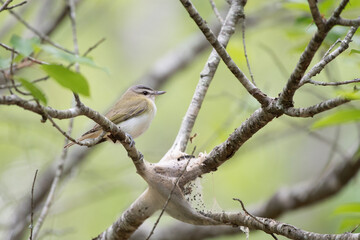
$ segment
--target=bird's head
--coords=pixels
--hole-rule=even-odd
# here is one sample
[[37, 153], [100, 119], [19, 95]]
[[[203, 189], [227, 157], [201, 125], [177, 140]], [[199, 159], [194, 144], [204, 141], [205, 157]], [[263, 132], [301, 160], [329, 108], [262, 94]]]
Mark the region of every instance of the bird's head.
[[167, 92], [163, 91], [158, 91], [146, 86], [142, 85], [136, 85], [131, 87], [127, 90], [127, 94], [128, 93], [137, 97], [143, 97], [148, 98], [152, 100], [156, 99], [155, 98], [155, 96], [164, 94], [165, 93]]

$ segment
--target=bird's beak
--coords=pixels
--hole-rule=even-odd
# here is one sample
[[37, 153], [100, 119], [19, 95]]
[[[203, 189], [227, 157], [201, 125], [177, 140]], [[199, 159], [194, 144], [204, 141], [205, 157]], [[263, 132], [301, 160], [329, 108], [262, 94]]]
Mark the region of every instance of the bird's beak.
[[167, 92], [165, 91], [156, 91], [155, 90], [154, 95], [161, 95]]

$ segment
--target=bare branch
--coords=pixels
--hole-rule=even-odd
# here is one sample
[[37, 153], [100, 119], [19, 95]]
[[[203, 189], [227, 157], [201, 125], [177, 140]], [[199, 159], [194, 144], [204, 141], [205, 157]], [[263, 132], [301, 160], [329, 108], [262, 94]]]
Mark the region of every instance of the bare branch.
[[[70, 136], [69, 133], [67, 133], [60, 128], [55, 122], [52, 117], [47, 114], [45, 110], [44, 113], [44, 114], [47, 120], [48, 118], [49, 120], [56, 129], [67, 139], [77, 144], [77, 145], [91, 147], [97, 144], [101, 141], [102, 141], [104, 136], [109, 133], [104, 131], [97, 137], [86, 141], [80, 142], [82, 141], [78, 141]], [[72, 124], [68, 127], [72, 128]], [[71, 132], [70, 130], [67, 132]], [[73, 119], [75, 118], [70, 118]], [[65, 145], [67, 144], [66, 142]]]
[[346, 81], [338, 82], [323, 82], [315, 81], [311, 79], [305, 82], [307, 83], [315, 85], [326, 86], [334, 86], [345, 85], [353, 83], [358, 83], [360, 82], [360, 78], [354, 78], [356, 79]]
[[360, 24], [360, 18], [356, 19], [346, 19], [339, 17], [336, 22], [336, 24], [344, 26], [359, 26]]
[[345, 233], [343, 234], [322, 234], [311, 232], [306, 231], [295, 227], [291, 225], [283, 223], [267, 218], [262, 218], [258, 217], [255, 219], [251, 216], [244, 213], [237, 212], [239, 213], [230, 213], [206, 214], [206, 216], [210, 217], [225, 224], [231, 225], [244, 226], [248, 227], [251, 229], [261, 230], [267, 233], [272, 234], [276, 234], [284, 236], [290, 239], [303, 240], [307, 239], [318, 240], [333, 240], [340, 239], [357, 240], [360, 238], [360, 234]]
[[180, 175], [179, 175], [174, 183], [174, 185], [170, 192], [170, 193], [161, 211], [161, 212], [156, 221], [146, 240], [149, 240], [152, 235], [153, 235], [154, 231], [158, 224], [162, 216], [165, 211], [166, 208], [170, 201], [171, 197], [173, 194], [178, 184], [180, 179], [183, 175], [187, 168], [191, 159], [192, 158], [189, 158]]
[[217, 18], [221, 24], [222, 26], [224, 22], [224, 21], [218, 9], [217, 8], [215, 3], [214, 0], [210, 0], [210, 3], [214, 13]]
[[340, 14], [347, 4], [349, 0], [343, 0], [339, 5], [334, 11], [332, 15], [323, 28], [318, 29], [316, 33], [315, 33], [304, 51], [301, 55], [299, 60], [286, 85], [279, 97], [278, 105], [280, 108], [293, 107], [293, 98], [295, 91], [299, 88], [299, 84], [304, 74], [311, 62], [315, 54], [318, 50], [328, 33], [331, 29], [336, 23], [336, 19], [338, 18]]
[[245, 23], [246, 19], [244, 11], [243, 13], [242, 30], [242, 37], [244, 52], [245, 57], [247, 64], [248, 69], [251, 79], [252, 83], [256, 86], [253, 74], [251, 70], [249, 59], [247, 53], [245, 37], [246, 26]]
[[1, 2], [4, 4], [0, 7], [0, 12], [7, 9], [8, 5], [14, 0], [6, 0], [5, 2]]
[[[217, 52], [229, 69], [245, 88], [258, 102], [265, 106], [269, 105], [270, 99], [264, 93], [253, 84], [249, 80], [235, 63], [225, 49], [217, 39], [215, 35], [207, 25], [191, 2], [192, 1], [186, 0], [180, 0], [183, 5], [188, 12], [191, 18], [192, 18], [209, 42]], [[240, 9], [241, 4], [237, 5]], [[244, 2], [243, 0], [239, 2]], [[236, 0], [234, 1], [240, 1]]]
[[31, 193], [31, 209], [30, 226], [30, 240], [34, 239], [33, 238], [33, 229], [34, 225], [33, 222], [34, 206], [34, 191], [36, 179], [38, 171], [37, 169], [35, 172], [35, 173], [32, 186]]
[[[254, 134], [265, 126], [277, 116], [278, 114], [270, 113], [261, 108], [255, 111], [246, 121], [241, 124], [241, 126], [234, 131], [225, 142], [213, 148], [211, 152], [206, 156], [199, 166], [185, 173], [184, 177], [187, 181], [195, 179], [203, 174], [214, 171], [227, 160], [231, 158], [245, 142], [251, 138]], [[180, 181], [180, 187], [187, 182]]]
[[323, 29], [325, 25], [323, 19], [317, 6], [317, 0], [308, 0], [309, 5], [312, 16], [315, 23], [318, 29]]
[[[335, 9], [331, 17], [332, 18], [339, 18], [340, 16], [340, 15], [345, 8], [346, 6], [349, 2], [349, 0], [342, 0], [338, 7]], [[330, 19], [329, 20], [330, 22]]]
[[[23, 5], [27, 3], [27, 1], [22, 1], [24, 2], [21, 2], [17, 4], [10, 6], [9, 6], [5, 4], [7, 3], [5, 2], [2, 7], [0, 7], [0, 12], [4, 10], [10, 10]], [[11, 1], [7, 0], [9, 1], [9, 3], [13, 1], [14, 0], [9, 0]], [[4, 7], [5, 5], [7, 6], [5, 7]]]
[[351, 27], [346, 36], [344, 40], [343, 40], [338, 48], [332, 52], [326, 55], [326, 53], [322, 60], [313, 67], [307, 74], [303, 76], [299, 84], [300, 86], [304, 84], [311, 78], [315, 76], [321, 72], [324, 68], [324, 67], [338, 56], [348, 48], [352, 38], [357, 30], [359, 28], [357, 27]]
[[[179, 151], [184, 152], [188, 143], [190, 135], [201, 107], [209, 86], [214, 76], [218, 66], [220, 62], [220, 58], [214, 49], [210, 55], [200, 75], [199, 81], [191, 102], [183, 120], [177, 136], [172, 147], [168, 152], [169, 153], [173, 151]], [[239, 11], [242, 11], [237, 1], [233, 1], [226, 18], [224, 24], [221, 29], [218, 37], [219, 41], [223, 46], [227, 46], [230, 37], [234, 34], [235, 26], [240, 19]]]
[[303, 108], [287, 108], [284, 113], [289, 116], [296, 117], [301, 117], [303, 118], [312, 117], [315, 115], [334, 108], [346, 103], [350, 102], [351, 101], [347, 99], [342, 97], [338, 97], [338, 98], [327, 100], [325, 101], [309, 107]]

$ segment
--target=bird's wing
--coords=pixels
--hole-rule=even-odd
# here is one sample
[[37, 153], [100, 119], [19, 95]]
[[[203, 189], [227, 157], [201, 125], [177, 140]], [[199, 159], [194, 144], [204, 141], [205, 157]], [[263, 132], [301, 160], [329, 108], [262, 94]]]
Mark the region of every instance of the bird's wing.
[[[132, 99], [130, 105], [129, 102], [125, 102], [120, 100], [115, 106], [115, 107], [106, 114], [105, 115], [109, 120], [116, 124], [118, 124], [129, 119], [140, 115], [146, 110], [148, 106], [147, 105], [149, 104], [147, 99], [140, 99], [136, 100]], [[83, 136], [93, 133], [102, 129], [101, 128], [97, 123], [92, 129], [82, 135]]]

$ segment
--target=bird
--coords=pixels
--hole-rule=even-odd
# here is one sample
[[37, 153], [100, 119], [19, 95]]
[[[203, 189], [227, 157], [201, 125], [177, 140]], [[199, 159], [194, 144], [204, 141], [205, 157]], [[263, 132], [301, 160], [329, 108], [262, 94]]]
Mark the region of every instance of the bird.
[[[150, 125], [157, 111], [155, 103], [155, 96], [165, 94], [165, 91], [158, 91], [143, 85], [136, 85], [131, 87], [126, 91], [109, 111], [105, 115], [110, 121], [119, 126], [122, 131], [124, 131], [131, 141], [131, 146], [134, 142], [133, 139], [144, 133]], [[104, 131], [100, 125], [96, 124], [92, 129], [84, 133], [77, 141], [82, 141], [88, 139], [92, 139], [97, 138]], [[110, 139], [110, 133], [107, 133], [100, 142]], [[76, 143], [72, 142], [64, 146], [64, 148], [68, 148]]]

